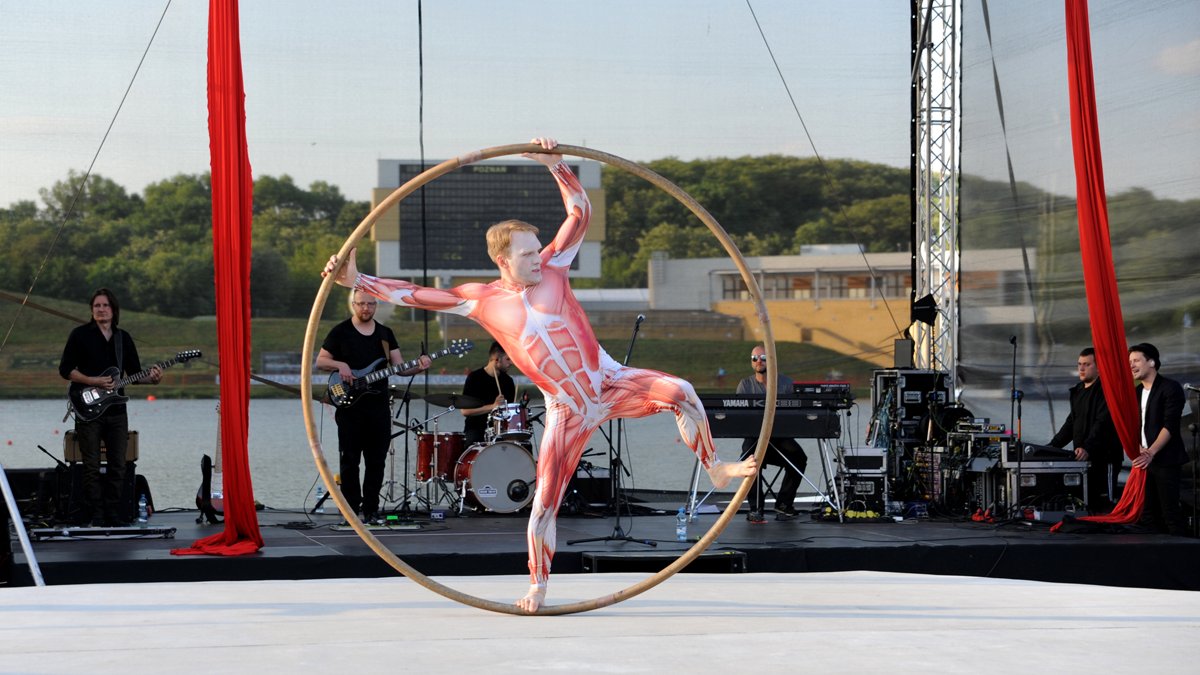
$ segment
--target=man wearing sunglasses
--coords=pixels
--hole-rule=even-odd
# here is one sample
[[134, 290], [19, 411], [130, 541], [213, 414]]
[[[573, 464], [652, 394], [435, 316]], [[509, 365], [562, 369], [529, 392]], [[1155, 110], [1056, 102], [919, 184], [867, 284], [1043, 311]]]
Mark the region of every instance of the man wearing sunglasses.
[[[776, 496], [774, 511], [776, 520], [791, 520], [797, 516], [793, 503], [807, 465], [807, 457], [801, 446], [793, 438], [771, 437], [763, 462], [782, 467], [784, 475]], [[753, 375], [742, 379], [737, 388], [736, 394], [756, 394], [765, 395], [767, 391], [767, 358], [764, 347], [757, 346], [752, 350], [751, 363]], [[761, 471], [748, 494], [750, 509], [747, 518], [751, 523], [765, 523]], [[778, 374], [777, 391], [786, 395], [792, 392], [794, 382], [788, 376]], [[742, 447], [742, 459], [751, 456], [756, 448], [758, 438], [745, 438]]]

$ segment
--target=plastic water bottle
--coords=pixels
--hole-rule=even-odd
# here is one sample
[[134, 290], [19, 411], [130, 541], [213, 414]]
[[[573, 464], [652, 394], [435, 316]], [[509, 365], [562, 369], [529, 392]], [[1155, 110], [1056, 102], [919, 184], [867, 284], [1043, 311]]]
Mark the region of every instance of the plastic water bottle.
[[677, 514], [676, 533], [677, 541], [682, 542], [687, 542], [688, 540], [687, 530], [688, 522], [687, 514], [684, 507], [680, 507]]
[[137, 522], [139, 526], [143, 526], [147, 524], [148, 520], [148, 506], [147, 499], [145, 494], [141, 494], [138, 503], [138, 507]]
[[325, 488], [323, 483], [318, 483], [316, 490], [316, 504], [315, 513], [325, 513], [325, 509], [323, 501], [325, 497]]

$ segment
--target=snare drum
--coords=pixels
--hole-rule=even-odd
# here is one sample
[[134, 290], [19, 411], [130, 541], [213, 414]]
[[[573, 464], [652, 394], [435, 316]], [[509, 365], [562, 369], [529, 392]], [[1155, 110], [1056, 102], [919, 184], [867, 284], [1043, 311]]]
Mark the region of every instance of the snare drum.
[[418, 443], [417, 462], [415, 474], [418, 481], [427, 481], [433, 478], [445, 479], [451, 476], [452, 469], [464, 451], [464, 434], [456, 432], [445, 432], [441, 433], [418, 433]]
[[498, 513], [514, 512], [529, 504], [533, 500], [536, 475], [535, 464], [529, 452], [520, 445], [510, 442], [501, 442], [490, 445], [476, 444], [463, 453], [455, 468], [455, 485], [462, 492], [467, 503]]
[[528, 443], [532, 436], [532, 429], [528, 416], [528, 410], [521, 403], [512, 403], [498, 407], [489, 414], [489, 421], [490, 439], [498, 441], [504, 440], [522, 443]]

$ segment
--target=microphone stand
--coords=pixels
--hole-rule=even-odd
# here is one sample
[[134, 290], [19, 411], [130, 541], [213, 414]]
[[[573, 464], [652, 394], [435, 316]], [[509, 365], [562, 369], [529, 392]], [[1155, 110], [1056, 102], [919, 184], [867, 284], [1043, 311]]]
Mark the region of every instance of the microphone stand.
[[[412, 383], [416, 375], [409, 377], [404, 391], [400, 398], [400, 406], [393, 420], [393, 425], [403, 426], [401, 430], [391, 435], [391, 440], [404, 434], [404, 459], [402, 471], [402, 490], [404, 497], [397, 514], [403, 524], [412, 520], [412, 513], [408, 480], [409, 450], [410, 432], [416, 430], [407, 424], [399, 424], [394, 420], [399, 419], [407, 420], [411, 402], [410, 393]], [[388, 483], [388, 495], [389, 501], [395, 501], [394, 488], [396, 484], [395, 475], [395, 449], [393, 444], [391, 451], [391, 472]]]
[[1010, 407], [1010, 434], [1013, 434], [1013, 449], [1017, 455], [1017, 474], [1013, 482], [1009, 517], [1011, 518], [1014, 511], [1020, 508], [1021, 475], [1023, 454], [1021, 446], [1021, 407], [1023, 392], [1016, 387], [1017, 338], [1014, 334], [1009, 340], [1013, 348], [1010, 387], [1011, 402]]
[[[617, 418], [616, 443], [614, 447], [611, 432], [612, 424], [610, 420], [609, 433], [604, 435], [609, 444], [610, 460], [610, 494], [613, 501], [615, 521], [613, 531], [609, 536], [570, 540], [566, 544], [571, 545], [601, 541], [621, 541], [638, 543], [652, 547], [657, 547], [657, 543], [651, 540], [636, 539], [626, 533], [621, 527], [621, 508], [624, 497], [621, 487], [621, 473], [624, 472], [629, 475], [621, 459], [621, 445], [623, 434], [623, 419]], [[644, 315], [639, 314], [635, 322], [629, 345], [622, 366], [628, 364], [641, 324], [646, 319]]]
[[1193, 417], [1197, 420], [1189, 424], [1189, 429], [1192, 433], [1193, 441], [1192, 448], [1198, 455], [1192, 459], [1192, 469], [1193, 537], [1200, 537], [1200, 491], [1198, 491], [1197, 466], [1200, 462], [1200, 406], [1200, 390], [1190, 385], [1186, 385], [1185, 392], [1197, 393], [1196, 400], [1198, 405], [1193, 405]]

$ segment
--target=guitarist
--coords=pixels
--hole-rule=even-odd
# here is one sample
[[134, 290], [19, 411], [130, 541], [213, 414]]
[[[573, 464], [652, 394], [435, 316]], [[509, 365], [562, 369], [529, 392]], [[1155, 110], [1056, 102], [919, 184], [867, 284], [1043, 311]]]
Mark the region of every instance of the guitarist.
[[[120, 526], [129, 524], [130, 514], [123, 509], [128, 437], [128, 420], [125, 404], [112, 404], [98, 417], [88, 422], [76, 417], [75, 432], [83, 460], [83, 522], [95, 526]], [[140, 372], [141, 366], [136, 346], [128, 332], [118, 328], [119, 318], [119, 303], [114, 293], [105, 287], [93, 292], [90, 302], [91, 321], [72, 330], [63, 351], [59, 369], [61, 376], [76, 386], [108, 388], [122, 375]], [[156, 365], [138, 383], [158, 384], [163, 372]], [[107, 470], [103, 477], [100, 471], [100, 447], [102, 439], [107, 451]], [[117, 368], [118, 377], [103, 374], [111, 368]]]
[[[379, 496], [383, 483], [387, 452], [391, 437], [391, 413], [386, 378], [371, 385], [371, 393], [364, 395], [352, 405], [338, 408], [334, 416], [338, 427], [339, 455], [339, 469], [343, 496], [354, 510], [360, 513], [364, 522], [370, 523], [379, 520]], [[394, 332], [374, 318], [377, 307], [377, 299], [361, 290], [351, 293], [351, 317], [335, 326], [327, 335], [316, 359], [316, 367], [328, 371], [337, 371], [344, 382], [352, 382], [355, 377], [352, 371], [364, 369], [385, 355], [389, 364], [396, 365], [404, 363]], [[427, 369], [432, 360], [424, 354], [419, 360], [420, 365], [400, 374], [414, 375]], [[365, 466], [361, 484], [359, 480], [360, 458]]]

